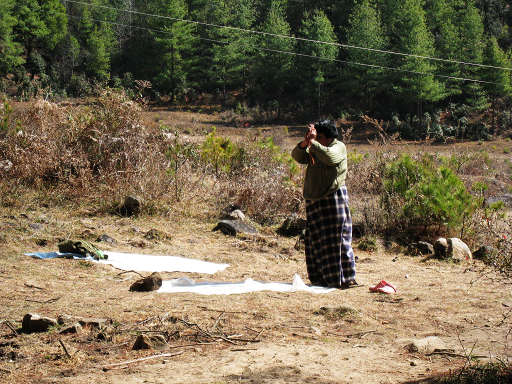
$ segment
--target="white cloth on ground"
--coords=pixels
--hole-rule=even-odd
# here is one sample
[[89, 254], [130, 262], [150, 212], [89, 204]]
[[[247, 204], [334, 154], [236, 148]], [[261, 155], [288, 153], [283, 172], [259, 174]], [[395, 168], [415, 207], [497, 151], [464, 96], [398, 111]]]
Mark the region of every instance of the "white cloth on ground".
[[156, 292], [163, 293], [168, 293], [189, 292], [207, 295], [211, 295], [216, 294], [220, 295], [237, 294], [249, 292], [268, 290], [282, 292], [289, 292], [306, 291], [312, 293], [326, 293], [337, 289], [317, 286], [309, 286], [304, 283], [298, 274], [294, 274], [293, 284], [284, 283], [266, 282], [261, 282], [249, 279], [243, 282], [236, 283], [214, 282], [206, 282], [196, 283], [192, 280], [186, 277], [161, 282], [163, 286]]

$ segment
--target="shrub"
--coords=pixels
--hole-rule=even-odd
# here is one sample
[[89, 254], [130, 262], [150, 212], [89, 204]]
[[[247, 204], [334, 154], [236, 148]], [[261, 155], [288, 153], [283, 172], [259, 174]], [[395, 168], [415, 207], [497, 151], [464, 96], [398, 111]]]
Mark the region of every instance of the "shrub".
[[444, 232], [453, 232], [458, 231], [463, 235], [466, 223], [476, 208], [476, 200], [466, 189], [461, 179], [449, 168], [436, 165], [432, 157], [425, 155], [416, 160], [408, 155], [403, 155], [399, 158], [389, 163], [385, 168], [383, 174], [383, 191], [381, 202], [388, 215], [388, 228], [402, 227], [405, 237], [437, 235]]

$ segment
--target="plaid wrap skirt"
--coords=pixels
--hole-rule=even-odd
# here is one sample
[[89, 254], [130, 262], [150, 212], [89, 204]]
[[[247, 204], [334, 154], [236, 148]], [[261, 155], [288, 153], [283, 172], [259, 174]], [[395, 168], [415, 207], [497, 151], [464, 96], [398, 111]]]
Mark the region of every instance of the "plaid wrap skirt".
[[321, 199], [312, 201], [306, 201], [307, 227], [305, 233], [305, 250], [308, 275], [310, 280], [313, 285], [341, 288], [343, 283], [355, 280], [355, 261], [351, 244], [352, 240], [352, 225], [348, 202], [348, 195], [346, 186], [342, 186], [339, 190]]

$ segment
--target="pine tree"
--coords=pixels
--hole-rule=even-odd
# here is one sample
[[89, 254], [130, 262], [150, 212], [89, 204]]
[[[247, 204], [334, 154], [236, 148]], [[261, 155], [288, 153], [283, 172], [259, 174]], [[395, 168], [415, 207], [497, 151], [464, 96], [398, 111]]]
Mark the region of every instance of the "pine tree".
[[156, 43], [153, 58], [157, 72], [155, 73], [155, 87], [169, 91], [172, 100], [174, 100], [178, 92], [185, 90], [188, 73], [190, 51], [193, 40], [193, 34], [195, 29], [195, 25], [183, 20], [187, 18], [188, 10], [186, 3], [182, 0], [166, 0], [159, 4], [158, 14], [164, 16], [158, 26], [158, 30], [165, 33], [157, 32], [153, 33]]
[[362, 96], [367, 107], [371, 106], [373, 97], [386, 87], [385, 74], [383, 69], [379, 68], [387, 65], [388, 55], [374, 50], [384, 50], [387, 46], [387, 41], [381, 23], [379, 14], [374, 4], [369, 0], [363, 0], [356, 5], [350, 17], [349, 24], [347, 31], [347, 45], [354, 47], [347, 49], [349, 62], [357, 63], [362, 65], [349, 65], [347, 80], [349, 92], [356, 96]]
[[425, 17], [425, 13], [422, 7], [422, 0], [393, 0], [387, 2], [386, 11], [387, 17], [386, 21], [390, 40], [390, 49], [406, 55], [394, 55], [390, 65], [397, 69], [393, 87], [396, 94], [398, 103], [415, 103], [418, 108], [417, 114], [422, 117], [422, 102], [434, 102], [445, 97], [445, 91], [443, 85], [433, 76], [436, 68], [435, 63], [424, 57], [431, 57], [435, 55], [433, 38], [427, 27]]
[[11, 71], [17, 66], [23, 64], [24, 60], [21, 55], [22, 51], [22, 46], [13, 40], [13, 27], [17, 22], [16, 18], [12, 16], [12, 9], [14, 4], [14, 0], [5, 0], [0, 2], [0, 75], [4, 76]]
[[294, 50], [295, 43], [293, 39], [284, 37], [275, 36], [275, 35], [286, 36], [290, 36], [290, 26], [286, 21], [284, 12], [280, 1], [272, 1], [270, 9], [260, 30], [268, 34], [260, 35], [257, 42], [258, 46], [264, 48], [256, 52], [256, 58], [255, 62], [257, 77], [257, 82], [263, 93], [264, 97], [277, 101], [277, 107], [278, 117], [280, 119], [283, 94], [288, 85], [291, 78], [291, 74], [293, 58], [291, 54]]
[[510, 59], [506, 53], [502, 51], [495, 37], [490, 37], [487, 42], [484, 52], [484, 64], [490, 66], [481, 68], [482, 75], [482, 79], [486, 81], [484, 88], [491, 99], [492, 103], [492, 122], [491, 133], [494, 134], [495, 130], [495, 122], [496, 100], [500, 97], [510, 96], [512, 94], [511, 79], [512, 64]]
[[305, 104], [309, 99], [316, 100], [318, 115], [322, 116], [322, 109], [324, 102], [324, 92], [323, 88], [332, 72], [334, 66], [332, 61], [336, 59], [339, 49], [333, 27], [326, 15], [321, 11], [316, 11], [312, 14], [305, 14], [302, 27], [298, 34], [301, 39], [297, 45], [298, 56], [297, 65]]

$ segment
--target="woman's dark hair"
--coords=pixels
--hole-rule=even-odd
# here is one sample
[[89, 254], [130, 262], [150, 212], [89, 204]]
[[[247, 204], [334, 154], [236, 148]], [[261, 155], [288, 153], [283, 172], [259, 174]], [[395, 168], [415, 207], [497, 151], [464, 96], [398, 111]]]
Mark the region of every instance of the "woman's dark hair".
[[326, 138], [338, 138], [338, 130], [336, 124], [333, 120], [327, 119], [323, 119], [325, 120], [318, 121], [314, 126], [317, 132], [317, 133], [321, 133], [325, 135]]

